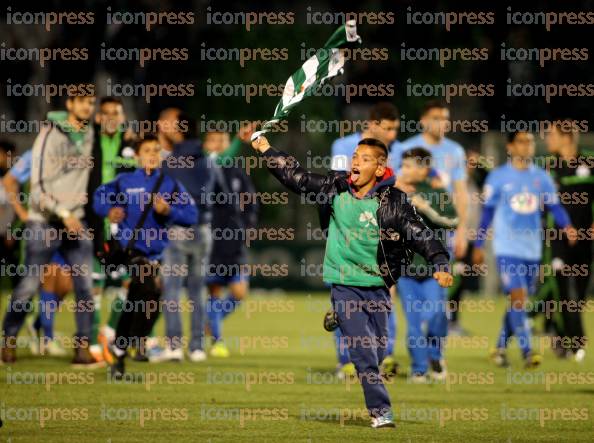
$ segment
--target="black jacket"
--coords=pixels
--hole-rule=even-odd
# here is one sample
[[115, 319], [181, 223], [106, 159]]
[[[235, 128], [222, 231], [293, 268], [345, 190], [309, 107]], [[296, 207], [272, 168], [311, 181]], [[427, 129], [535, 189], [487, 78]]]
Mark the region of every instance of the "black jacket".
[[[257, 222], [258, 206], [255, 189], [251, 180], [244, 170], [235, 166], [226, 167], [214, 165], [212, 169], [215, 179], [214, 193], [216, 202], [212, 205], [212, 216], [213, 244], [210, 261], [211, 265], [225, 265], [242, 264], [247, 262], [245, 239], [247, 229], [256, 227]], [[248, 202], [244, 204], [243, 195], [249, 195]], [[232, 231], [233, 235], [229, 236]]]
[[[380, 239], [378, 243], [377, 259], [385, 284], [389, 287], [395, 284], [412, 259], [415, 251], [429, 262], [442, 269], [447, 269], [449, 256], [445, 248], [423, 221], [414, 208], [408, 201], [406, 194], [392, 185], [386, 184], [375, 189], [373, 197], [378, 199], [379, 204], [376, 216], [380, 233]], [[315, 199], [319, 204], [320, 220], [322, 229], [327, 229], [332, 213], [332, 201], [335, 196], [349, 190], [348, 178], [345, 173], [332, 171], [325, 175], [312, 173], [301, 167], [294, 157], [270, 147], [263, 155], [267, 160], [267, 167], [281, 183], [298, 194], [313, 194]]]
[[[85, 219], [87, 222], [88, 228], [93, 230], [94, 235], [93, 240], [94, 250], [95, 254], [103, 251], [104, 240], [104, 219], [96, 215], [93, 209], [93, 198], [95, 190], [102, 184], [102, 177], [103, 153], [101, 143], [101, 131], [100, 125], [94, 124], [94, 136], [92, 152], [93, 163], [93, 167], [90, 172], [87, 188], [87, 202], [85, 206]], [[123, 149], [131, 144], [126, 140], [124, 140], [124, 131], [120, 129], [121, 135], [121, 143], [118, 152], [118, 157], [123, 157]], [[117, 174], [124, 172], [130, 172], [136, 169], [123, 166], [116, 167]]]

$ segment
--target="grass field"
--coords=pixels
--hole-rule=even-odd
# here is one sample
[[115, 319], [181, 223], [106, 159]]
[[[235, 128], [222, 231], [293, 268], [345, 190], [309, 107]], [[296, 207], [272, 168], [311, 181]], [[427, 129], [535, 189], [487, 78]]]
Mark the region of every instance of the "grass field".
[[[0, 442], [206, 442], [319, 442], [379, 442], [383, 441], [454, 442], [593, 441], [594, 360], [591, 352], [582, 364], [556, 360], [547, 348], [542, 370], [529, 373], [522, 372], [519, 351], [513, 346], [510, 352], [513, 367], [509, 371], [492, 367], [486, 356], [497, 332], [504, 307], [501, 299], [487, 312], [463, 313], [463, 325], [475, 335], [465, 341], [452, 342], [447, 353], [450, 376], [448, 384], [411, 385], [404, 376], [398, 377], [388, 386], [397, 420], [397, 429], [372, 430], [362, 414], [364, 405], [360, 385], [340, 383], [331, 375], [336, 362], [332, 339], [321, 327], [321, 316], [328, 304], [327, 295], [294, 296], [255, 296], [226, 322], [225, 330], [232, 353], [229, 359], [207, 361], [203, 363], [129, 363], [130, 379], [123, 383], [110, 382], [105, 369], [90, 371], [72, 370], [67, 359], [33, 357], [26, 351], [20, 351], [18, 363], [11, 368], [0, 366], [0, 411], [4, 417], [4, 426], [0, 430]], [[397, 358], [406, 367], [409, 360], [403, 345], [404, 323], [399, 315]], [[73, 315], [63, 313], [58, 316], [58, 331], [73, 331]], [[594, 331], [594, 318], [591, 313], [586, 315], [588, 331]], [[47, 385], [50, 374], [59, 383]]]

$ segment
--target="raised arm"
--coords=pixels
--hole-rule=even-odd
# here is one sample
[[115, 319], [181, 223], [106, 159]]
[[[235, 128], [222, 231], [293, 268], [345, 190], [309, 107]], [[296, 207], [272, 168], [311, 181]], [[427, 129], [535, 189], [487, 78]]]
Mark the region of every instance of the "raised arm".
[[296, 193], [301, 193], [312, 192], [319, 193], [327, 178], [326, 176], [310, 172], [301, 166], [295, 158], [285, 153], [272, 148], [265, 137], [260, 136], [252, 142], [252, 146], [266, 158], [266, 165], [269, 171], [286, 187]]

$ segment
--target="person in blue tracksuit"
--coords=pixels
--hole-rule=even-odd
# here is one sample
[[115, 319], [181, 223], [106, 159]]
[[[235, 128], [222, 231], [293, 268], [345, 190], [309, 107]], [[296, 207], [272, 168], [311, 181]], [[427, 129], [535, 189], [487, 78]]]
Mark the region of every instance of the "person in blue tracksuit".
[[[130, 257], [127, 264], [132, 278], [123, 312], [116, 329], [116, 340], [112, 351], [116, 358], [112, 370], [112, 377], [121, 378], [124, 374], [124, 362], [127, 348], [133, 344], [142, 346], [142, 341], [151, 331], [157, 319], [159, 311], [158, 303], [161, 293], [159, 273], [161, 255], [168, 242], [168, 227], [172, 225], [189, 226], [196, 223], [199, 215], [194, 201], [182, 184], [165, 174], [159, 167], [161, 161], [160, 146], [157, 137], [150, 135], [138, 141], [134, 147], [140, 168], [135, 171], [118, 175], [116, 179], [101, 186], [95, 191], [93, 208], [99, 216], [108, 218], [111, 223], [117, 223], [119, 228], [115, 238], [123, 248], [130, 251]], [[143, 224], [135, 233], [135, 228], [145, 209], [148, 213]], [[158, 189], [154, 189], [160, 179]]]
[[496, 347], [491, 356], [495, 364], [502, 367], [509, 366], [506, 354], [507, 345], [512, 336], [516, 336], [527, 369], [535, 368], [541, 363], [542, 357], [533, 351], [531, 345], [531, 337], [525, 306], [528, 296], [533, 295], [542, 255], [542, 213], [546, 209], [553, 215], [556, 224], [569, 239], [570, 245], [575, 243], [576, 232], [566, 211], [560, 203], [553, 180], [547, 172], [533, 164], [535, 145], [534, 136], [526, 131], [509, 133], [507, 146], [509, 160], [506, 164], [495, 169], [488, 175], [484, 188], [484, 202], [478, 236], [473, 254], [473, 261], [477, 264], [483, 263], [485, 232], [494, 219], [494, 231], [493, 244], [498, 270], [505, 293], [509, 295], [510, 299]]

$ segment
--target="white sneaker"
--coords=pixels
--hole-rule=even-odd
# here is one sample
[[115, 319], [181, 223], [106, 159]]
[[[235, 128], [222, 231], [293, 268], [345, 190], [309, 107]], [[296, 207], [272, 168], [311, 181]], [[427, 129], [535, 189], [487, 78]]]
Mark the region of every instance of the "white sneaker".
[[416, 373], [414, 373], [409, 376], [408, 381], [409, 383], [414, 384], [426, 384], [429, 382], [428, 378], [426, 374]]
[[182, 348], [174, 349], [174, 350], [168, 347], [166, 347], [162, 352], [149, 356], [149, 361], [153, 363], [163, 362], [168, 361], [174, 361], [179, 362], [183, 361], [184, 357], [183, 350]]
[[206, 360], [207, 359], [207, 355], [205, 351], [197, 349], [197, 350], [192, 351], [189, 355], [189, 360], [192, 362], [201, 362]]
[[371, 427], [376, 429], [381, 428], [394, 428], [395, 426], [393, 415], [394, 414], [390, 411], [382, 416], [375, 418], [377, 417], [372, 417], [371, 421], [372, 419]]
[[45, 353], [50, 356], [53, 356], [62, 357], [67, 355], [67, 351], [60, 344], [57, 340], [53, 339], [47, 342], [45, 346]]
[[27, 330], [29, 337], [29, 345], [30, 351], [32, 355], [39, 355], [41, 350], [40, 349], [40, 337], [38, 332], [34, 326], [34, 319], [30, 315], [26, 322]]
[[575, 353], [573, 357], [575, 362], [580, 363], [584, 361], [586, 354], [585, 349], [581, 348], [580, 347]]

